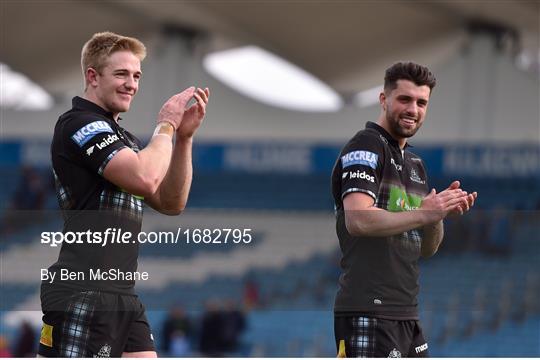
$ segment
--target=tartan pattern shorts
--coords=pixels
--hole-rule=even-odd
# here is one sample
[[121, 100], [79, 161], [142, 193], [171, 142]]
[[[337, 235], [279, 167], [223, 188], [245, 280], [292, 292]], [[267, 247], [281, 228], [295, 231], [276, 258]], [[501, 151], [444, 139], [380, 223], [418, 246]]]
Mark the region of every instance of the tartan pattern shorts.
[[86, 351], [90, 335], [90, 323], [93, 316], [97, 300], [95, 292], [91, 291], [80, 292], [81, 296], [69, 304], [67, 311], [67, 316], [62, 331], [62, 337], [64, 340], [59, 345], [60, 356], [65, 357], [88, 357]]
[[424, 338], [421, 328], [417, 320], [393, 320], [362, 316], [345, 316], [335, 315], [334, 320], [334, 324], [336, 347], [338, 353], [338, 357], [428, 357], [428, 345]]
[[46, 357], [120, 357], [123, 352], [155, 351], [154, 343], [149, 324], [146, 318], [144, 307], [136, 296], [111, 293], [94, 290], [83, 291], [62, 289], [61, 291], [51, 292], [42, 297], [43, 323], [39, 347], [39, 355]]

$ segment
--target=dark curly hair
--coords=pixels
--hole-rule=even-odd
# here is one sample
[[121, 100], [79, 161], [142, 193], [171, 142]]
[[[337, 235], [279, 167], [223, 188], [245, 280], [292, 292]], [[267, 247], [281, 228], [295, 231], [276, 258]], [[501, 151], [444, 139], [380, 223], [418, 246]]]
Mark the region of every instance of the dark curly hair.
[[391, 91], [397, 87], [397, 80], [408, 80], [413, 82], [418, 86], [427, 85], [430, 89], [430, 93], [436, 84], [436, 78], [428, 68], [424, 66], [411, 62], [397, 62], [385, 71], [384, 86], [384, 91]]

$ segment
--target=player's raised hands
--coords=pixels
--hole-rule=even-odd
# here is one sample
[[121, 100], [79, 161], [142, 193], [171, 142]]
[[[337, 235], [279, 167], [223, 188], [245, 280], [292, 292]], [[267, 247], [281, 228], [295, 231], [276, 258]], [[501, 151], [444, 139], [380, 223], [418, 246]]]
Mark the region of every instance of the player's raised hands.
[[[466, 197], [464, 198], [462, 203], [452, 211], [451, 211], [449, 215], [462, 215], [473, 207], [476, 199], [478, 195], [477, 192], [470, 193], [464, 192], [466, 193]], [[447, 190], [459, 189], [461, 184], [460, 183], [460, 182], [456, 180], [451, 183]]]
[[177, 136], [187, 138], [192, 137], [196, 130], [199, 128], [206, 113], [206, 107], [209, 99], [210, 93], [208, 88], [203, 89], [197, 88], [192, 97], [197, 101], [185, 110], [181, 124], [177, 129]]
[[461, 215], [472, 207], [477, 197], [477, 193], [476, 192], [469, 194], [461, 189], [459, 181], [453, 181], [448, 188], [438, 193], [433, 189], [423, 200], [420, 209], [425, 211], [425, 215], [433, 222], [439, 221], [450, 215]]
[[195, 87], [189, 87], [180, 93], [173, 96], [169, 99], [165, 103], [162, 107], [158, 115], [157, 123], [170, 123], [176, 131], [179, 128], [183, 120], [186, 111], [186, 107], [190, 99], [193, 98], [195, 91]]

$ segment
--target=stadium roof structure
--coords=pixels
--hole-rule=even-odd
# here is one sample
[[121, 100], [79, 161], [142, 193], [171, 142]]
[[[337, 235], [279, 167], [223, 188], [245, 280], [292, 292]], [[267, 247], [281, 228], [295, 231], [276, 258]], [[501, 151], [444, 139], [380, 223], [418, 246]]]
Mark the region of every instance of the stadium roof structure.
[[93, 1], [55, 1], [5, 0], [0, 3], [1, 28], [0, 61], [21, 72], [53, 94], [62, 94], [75, 78], [78, 84], [80, 71], [78, 66], [81, 45], [93, 32], [109, 30], [145, 39], [163, 31], [177, 32], [196, 40], [193, 51], [200, 55], [219, 50], [250, 45], [254, 45], [267, 49], [313, 74], [346, 98], [378, 84], [381, 73], [390, 62], [412, 58], [427, 65], [438, 64], [462, 45], [466, 30], [492, 32], [501, 37], [502, 45], [509, 38], [514, 40], [514, 46], [532, 55], [534, 67], [538, 65], [540, 1], [483, 0], [379, 1], [322, 0], [318, 1], [239, 1], [176, 1], [166, 0], [144, 1], [107, 0]]

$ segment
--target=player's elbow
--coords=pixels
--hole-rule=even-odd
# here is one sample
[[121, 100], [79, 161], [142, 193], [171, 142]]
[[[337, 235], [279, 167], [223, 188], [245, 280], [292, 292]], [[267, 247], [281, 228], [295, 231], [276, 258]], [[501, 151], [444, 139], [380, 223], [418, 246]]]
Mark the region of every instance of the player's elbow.
[[146, 198], [151, 196], [156, 193], [160, 185], [159, 178], [155, 177], [148, 176], [144, 176], [140, 175], [134, 183], [134, 189], [132, 189], [135, 194], [142, 196]]
[[185, 209], [187, 204], [187, 200], [180, 196], [164, 196], [162, 193], [160, 197], [161, 198], [160, 205], [158, 211], [163, 214], [171, 216], [176, 216], [181, 214]]
[[345, 216], [345, 225], [348, 232], [351, 236], [361, 237], [362, 236], [369, 236], [370, 232], [369, 223], [359, 218], [351, 216], [353, 214]]
[[165, 208], [160, 210], [161, 213], [165, 215], [172, 216], [176, 216], [181, 214], [185, 209], [185, 205], [181, 206], [180, 206], [172, 208]]
[[421, 251], [421, 255], [423, 258], [427, 258], [431, 257], [436, 254], [437, 250], [438, 252], [438, 247], [429, 247], [422, 246]]

